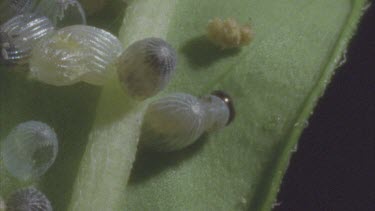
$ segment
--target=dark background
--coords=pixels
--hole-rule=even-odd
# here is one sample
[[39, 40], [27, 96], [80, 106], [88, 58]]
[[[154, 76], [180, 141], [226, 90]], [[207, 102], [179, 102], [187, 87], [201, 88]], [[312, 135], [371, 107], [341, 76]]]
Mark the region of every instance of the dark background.
[[278, 203], [275, 204], [274, 211], [337, 211], [375, 211], [375, 6], [374, 1], [372, 5], [366, 12], [358, 29], [357, 34], [351, 42], [347, 56], [347, 62], [337, 70], [336, 74], [316, 108], [314, 114], [310, 118], [309, 125], [303, 133], [299, 142], [298, 149], [292, 158], [278, 196]]

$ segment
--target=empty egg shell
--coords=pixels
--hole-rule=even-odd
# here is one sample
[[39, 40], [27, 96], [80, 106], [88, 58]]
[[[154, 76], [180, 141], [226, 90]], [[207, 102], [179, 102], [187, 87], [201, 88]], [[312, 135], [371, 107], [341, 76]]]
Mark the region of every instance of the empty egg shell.
[[44, 123], [36, 121], [29, 121], [21, 124], [14, 128], [1, 144], [1, 153], [2, 159], [7, 170], [15, 177], [22, 180], [34, 179], [44, 174], [50, 167], [53, 163], [58, 153], [58, 141], [54, 130]]
[[30, 60], [30, 78], [52, 85], [61, 86], [70, 85], [82, 81], [95, 85], [103, 85], [110, 75], [115, 72], [115, 67], [114, 62], [123, 51], [122, 45], [118, 39], [110, 33], [101, 29], [89, 26], [81, 25], [76, 25], [63, 28], [57, 31], [51, 36], [39, 42], [37, 47], [32, 52], [32, 56]]
[[27, 188], [23, 188], [18, 190], [11, 194], [11, 195], [7, 201], [7, 211], [51, 211], [53, 210], [50, 202], [46, 196], [41, 192], [40, 191], [33, 187], [29, 187]]
[[26, 63], [31, 53], [32, 49], [38, 41], [52, 32], [53, 32], [54, 28], [52, 24], [49, 19], [43, 16], [32, 15], [28, 14], [24, 14], [22, 15], [18, 15], [8, 21], [0, 26], [0, 41], [1, 55], [0, 60], [5, 63]]
[[175, 71], [177, 60], [177, 56], [175, 50], [165, 41], [159, 38], [145, 38], [147, 39], [140, 40], [130, 45], [121, 56], [119, 59], [117, 69], [120, 81], [126, 93], [138, 99], [144, 99], [153, 96], [163, 89], [170, 80], [171, 76]]
[[60, 28], [61, 27], [78, 24], [86, 25], [86, 15], [80, 3], [76, 0], [40, 0], [40, 1], [35, 10], [35, 13], [48, 17], [54, 24], [56, 26]]

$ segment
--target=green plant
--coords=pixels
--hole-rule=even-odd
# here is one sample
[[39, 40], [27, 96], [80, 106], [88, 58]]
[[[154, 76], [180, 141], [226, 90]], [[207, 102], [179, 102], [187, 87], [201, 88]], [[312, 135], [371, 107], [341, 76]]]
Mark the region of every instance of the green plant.
[[[259, 210], [271, 210], [290, 156], [296, 148], [298, 139], [315, 105], [340, 62], [341, 58], [368, 1], [362, 0], [303, 1], [291, 0], [274, 1], [270, 0], [255, 1], [193, 0], [186, 1], [164, 0], [138, 0], [129, 3], [120, 30], [120, 37], [125, 47], [137, 40], [152, 36], [165, 38], [177, 49], [179, 60], [176, 74], [168, 88], [161, 95], [177, 91], [203, 95], [220, 88], [232, 94], [239, 116], [231, 125], [218, 133], [205, 136], [196, 144], [187, 150], [166, 154], [136, 154], [140, 123], [145, 105], [150, 101], [140, 103], [126, 97], [119, 86], [116, 78], [112, 78], [102, 89], [84, 84], [61, 88], [53, 87], [27, 80], [23, 73], [1, 65], [0, 78], [0, 139], [4, 137], [18, 123], [32, 119], [48, 123], [54, 128], [60, 139], [60, 151], [55, 164], [43, 178], [37, 182], [56, 210], [119, 210], [124, 207], [128, 210], [234, 210], [242, 209]], [[205, 28], [208, 20], [215, 17], [234, 17], [241, 22], [251, 21], [256, 37], [250, 46], [235, 50], [220, 50], [210, 44], [205, 37]], [[107, 28], [112, 19], [119, 16], [114, 11], [122, 11], [118, 5], [124, 5], [114, 1], [101, 13], [87, 20], [95, 25]], [[1, 194], [5, 195], [17, 187], [24, 186], [1, 170]]]

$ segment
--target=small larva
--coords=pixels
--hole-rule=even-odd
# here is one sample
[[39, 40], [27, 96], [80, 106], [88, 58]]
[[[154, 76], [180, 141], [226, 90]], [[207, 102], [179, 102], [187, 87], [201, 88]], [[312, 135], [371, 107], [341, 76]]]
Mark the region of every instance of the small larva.
[[3, 162], [6, 168], [12, 175], [21, 180], [25, 180], [37, 178], [45, 173], [53, 163], [58, 153], [58, 141], [54, 130], [44, 123], [36, 121], [29, 121], [20, 124], [14, 128], [1, 144], [1, 154]]
[[165, 41], [159, 38], [148, 38], [137, 41], [129, 46], [121, 56], [119, 59], [117, 69], [119, 78], [123, 88], [124, 88], [125, 92], [134, 97], [140, 99], [144, 99], [154, 95], [163, 89], [170, 80], [171, 77], [175, 70], [177, 59], [176, 51]]
[[23, 188], [16, 191], [11, 194], [7, 201], [7, 211], [52, 211], [53, 209], [50, 202], [46, 196], [41, 192], [35, 188], [33, 187], [29, 187], [27, 188]]
[[115, 67], [114, 62], [123, 51], [122, 44], [115, 36], [108, 32], [94, 27], [82, 25], [76, 25], [63, 28], [57, 31], [49, 37], [43, 40], [33, 49], [30, 61], [30, 78], [52, 85], [59, 86], [71, 85], [76, 83], [82, 81], [95, 85], [103, 85], [110, 75], [115, 72]]
[[220, 91], [221, 95], [215, 95], [219, 92], [215, 92], [212, 94], [199, 99], [189, 94], [179, 93], [170, 95], [150, 104], [146, 112], [142, 128], [141, 142], [142, 146], [158, 151], [172, 151], [179, 150], [188, 146], [195, 142], [205, 131], [208, 132], [218, 130], [227, 125], [233, 120], [234, 112], [232, 101], [229, 102], [229, 96]]
[[30, 55], [32, 49], [37, 42], [41, 39], [46, 36], [54, 30], [53, 24], [49, 20], [49, 19], [43, 16], [32, 15], [28, 14], [22, 14], [14, 17], [5, 23], [0, 26], [0, 42], [1, 54], [0, 61], [7, 63], [26, 63]]
[[229, 18], [226, 20], [222, 20], [219, 18], [215, 18], [210, 20], [207, 26], [208, 37], [213, 43], [217, 45], [223, 49], [230, 48], [234, 48], [244, 46], [249, 44], [253, 38], [253, 33], [249, 25], [240, 26], [235, 19]]
[[[35, 13], [48, 17], [53, 22], [55, 26], [59, 27], [67, 26], [75, 24], [81, 24], [86, 25], [86, 15], [80, 3], [76, 0], [41, 0], [35, 9]], [[66, 12], [68, 14], [66, 17]]]

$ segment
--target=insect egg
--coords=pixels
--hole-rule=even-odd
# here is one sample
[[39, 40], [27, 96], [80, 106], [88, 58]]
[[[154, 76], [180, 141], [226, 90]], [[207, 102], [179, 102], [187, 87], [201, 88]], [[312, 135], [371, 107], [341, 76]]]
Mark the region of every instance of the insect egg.
[[35, 188], [33, 187], [29, 187], [27, 188], [23, 188], [18, 190], [11, 194], [7, 201], [7, 211], [52, 211], [53, 209], [50, 202], [46, 196], [41, 192]]
[[193, 143], [205, 130], [205, 116], [206, 114], [198, 98], [188, 94], [180, 93], [176, 93], [160, 99], [155, 102], [151, 103], [147, 109], [142, 127], [141, 144], [146, 147], [158, 151], [172, 151], [181, 149]]
[[44, 123], [36, 121], [29, 121], [20, 124], [14, 128], [1, 144], [1, 156], [6, 169], [15, 177], [22, 180], [34, 179], [44, 174], [53, 163], [57, 155], [58, 149], [58, 141], [54, 130]]
[[30, 60], [30, 78], [52, 85], [61, 86], [70, 85], [82, 81], [95, 85], [103, 85], [110, 75], [115, 73], [115, 67], [114, 62], [123, 51], [122, 44], [115, 36], [108, 32], [94, 27], [82, 25], [76, 25], [63, 28], [57, 31], [47, 38], [42, 40], [33, 50]]
[[[146, 111], [142, 128], [141, 144], [146, 147], [158, 151], [173, 151], [181, 149], [194, 143], [205, 131], [208, 132], [218, 130], [228, 125], [233, 118], [234, 112], [233, 105], [228, 95], [221, 91], [217, 91], [212, 94], [201, 98], [197, 98], [191, 95], [182, 93], [173, 94], [158, 100], [150, 104]], [[231, 108], [227, 105], [231, 104]]]
[[138, 99], [144, 99], [153, 96], [163, 89], [170, 80], [171, 77], [175, 71], [177, 60], [177, 56], [175, 50], [165, 41], [159, 38], [147, 38], [142, 40], [137, 41], [129, 46], [119, 58], [117, 70], [120, 81], [126, 93]]
[[27, 14], [18, 15], [8, 21], [0, 26], [0, 33], [1, 61], [7, 63], [26, 63], [30, 55], [32, 49], [39, 40], [46, 36], [54, 30], [52, 23], [46, 17]]

